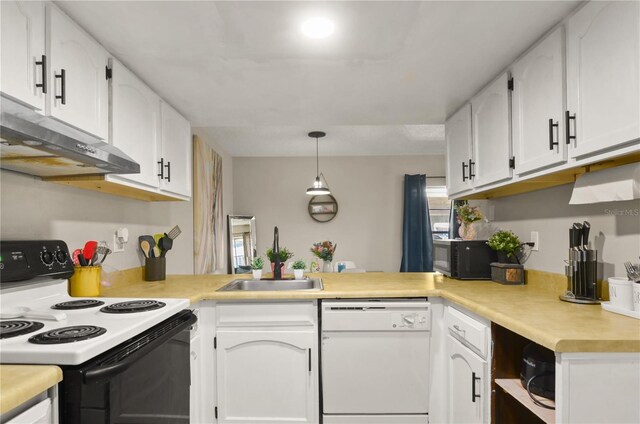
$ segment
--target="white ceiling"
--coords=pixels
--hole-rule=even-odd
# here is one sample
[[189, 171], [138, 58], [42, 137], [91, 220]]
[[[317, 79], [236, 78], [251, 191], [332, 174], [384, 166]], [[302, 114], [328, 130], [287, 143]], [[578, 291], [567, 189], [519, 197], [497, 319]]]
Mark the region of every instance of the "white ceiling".
[[[300, 1], [199, 1], [70, 1], [56, 3], [163, 97], [184, 114], [196, 127], [212, 127], [209, 131], [221, 137], [217, 143], [234, 155], [249, 155], [275, 149], [286, 155], [288, 149], [298, 149], [293, 141], [311, 130], [332, 128], [341, 141], [326, 147], [328, 154], [412, 154], [426, 146], [421, 142], [434, 133], [424, 124], [439, 124], [580, 2], [574, 1], [477, 1], [389, 2], [341, 1], [322, 2]], [[325, 15], [336, 21], [336, 33], [327, 40], [311, 40], [300, 35], [299, 27], [304, 17]], [[408, 130], [421, 135], [402, 137]], [[360, 126], [348, 131], [344, 126]]]
[[358, 126], [324, 126], [320, 128], [293, 126], [220, 127], [193, 128], [197, 133], [206, 137], [222, 147], [233, 156], [312, 156], [316, 154], [315, 138], [307, 137], [310, 130], [320, 130], [327, 133], [326, 137], [319, 139], [319, 156], [348, 156], [371, 155], [398, 155], [445, 154], [444, 135], [444, 125], [390, 125], [368, 126], [360, 125]]

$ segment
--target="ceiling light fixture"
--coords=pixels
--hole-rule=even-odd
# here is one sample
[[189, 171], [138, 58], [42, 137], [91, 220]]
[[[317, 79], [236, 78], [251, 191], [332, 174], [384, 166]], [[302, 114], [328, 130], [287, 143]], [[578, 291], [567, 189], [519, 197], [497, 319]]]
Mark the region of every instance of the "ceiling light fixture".
[[335, 27], [334, 23], [330, 20], [325, 18], [320, 17], [316, 17], [308, 20], [303, 23], [301, 27], [303, 34], [310, 38], [317, 39], [325, 38], [331, 35], [334, 31]]
[[[321, 131], [315, 131], [308, 133], [308, 136], [316, 139], [316, 178], [312, 186], [305, 191], [309, 195], [326, 195], [330, 194], [329, 188], [325, 178], [323, 174], [319, 172], [319, 160], [318, 139], [326, 136], [326, 133]], [[322, 181], [322, 180], [324, 180], [324, 185]]]

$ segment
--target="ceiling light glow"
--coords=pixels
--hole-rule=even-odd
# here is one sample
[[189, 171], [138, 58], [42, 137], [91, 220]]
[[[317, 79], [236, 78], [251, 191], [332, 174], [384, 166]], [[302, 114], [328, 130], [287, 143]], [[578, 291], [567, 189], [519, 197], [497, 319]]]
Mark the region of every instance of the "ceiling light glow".
[[335, 28], [334, 24], [331, 20], [324, 18], [320, 17], [316, 17], [306, 21], [302, 24], [301, 29], [303, 34], [310, 38], [317, 39], [325, 38], [329, 36], [334, 32]]

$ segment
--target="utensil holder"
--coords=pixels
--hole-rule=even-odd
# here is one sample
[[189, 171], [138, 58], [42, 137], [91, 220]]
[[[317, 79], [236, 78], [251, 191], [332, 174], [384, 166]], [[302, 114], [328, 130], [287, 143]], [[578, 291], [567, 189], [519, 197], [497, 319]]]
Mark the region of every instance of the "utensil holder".
[[597, 250], [578, 250], [570, 249], [568, 265], [565, 266], [565, 274], [567, 277], [567, 291], [559, 298], [562, 300], [575, 303], [590, 304], [599, 304], [600, 302], [597, 298], [598, 294], [597, 285]]
[[75, 297], [96, 297], [100, 295], [101, 271], [102, 270], [101, 266], [74, 266], [74, 273], [70, 278], [68, 282], [68, 291], [70, 296]]
[[162, 281], [166, 279], [166, 257], [155, 257], [151, 258], [145, 258], [145, 272], [144, 276], [146, 281]]

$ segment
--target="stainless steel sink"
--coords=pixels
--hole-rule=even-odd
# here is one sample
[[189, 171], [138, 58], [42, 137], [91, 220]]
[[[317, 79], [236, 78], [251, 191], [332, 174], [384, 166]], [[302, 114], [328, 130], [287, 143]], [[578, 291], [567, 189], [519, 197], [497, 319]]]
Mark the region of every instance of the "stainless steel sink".
[[231, 282], [216, 291], [284, 291], [293, 290], [298, 291], [302, 290], [309, 291], [318, 291], [323, 290], [322, 280], [319, 278], [306, 278], [304, 279], [285, 279], [281, 280], [265, 279], [258, 280], [250, 279], [239, 279]]

